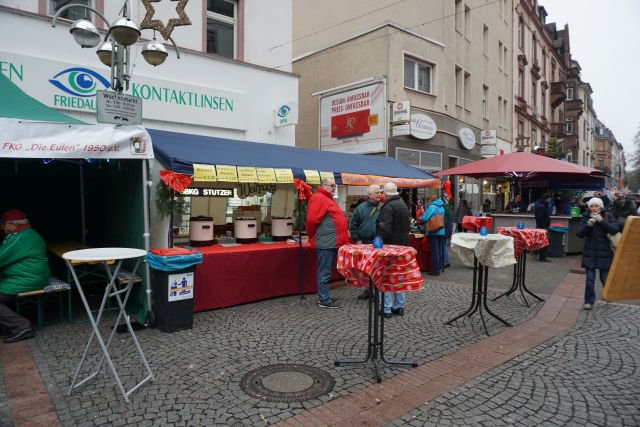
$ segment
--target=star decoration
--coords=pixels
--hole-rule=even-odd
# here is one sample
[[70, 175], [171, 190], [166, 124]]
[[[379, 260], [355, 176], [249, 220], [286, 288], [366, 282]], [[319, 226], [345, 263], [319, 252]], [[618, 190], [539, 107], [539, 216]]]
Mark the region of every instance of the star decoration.
[[140, 25], [140, 29], [149, 29], [158, 30], [165, 40], [169, 39], [174, 28], [177, 26], [191, 25], [191, 21], [184, 11], [185, 8], [189, 0], [169, 0], [172, 1], [178, 1], [176, 9], [179, 18], [170, 18], [166, 27], [160, 19], [152, 19], [155, 13], [155, 9], [151, 3], [157, 3], [162, 0], [141, 0], [146, 10], [146, 13], [144, 18]]

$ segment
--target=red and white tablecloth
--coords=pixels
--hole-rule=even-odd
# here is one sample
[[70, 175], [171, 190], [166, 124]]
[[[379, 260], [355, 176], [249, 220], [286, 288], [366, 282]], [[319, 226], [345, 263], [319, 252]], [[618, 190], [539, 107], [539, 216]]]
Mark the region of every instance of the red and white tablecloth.
[[350, 285], [362, 288], [368, 288], [370, 277], [377, 291], [384, 292], [399, 292], [420, 290], [423, 286], [423, 279], [416, 258], [416, 251], [413, 247], [394, 245], [386, 245], [382, 248], [376, 250], [369, 244], [349, 244], [341, 247], [338, 252], [337, 266], [338, 270], [347, 280]]
[[488, 232], [492, 232], [491, 231], [493, 224], [493, 217], [485, 217], [467, 216], [463, 216], [462, 228], [474, 232], [479, 232], [480, 228], [483, 226], [487, 228]]
[[519, 257], [523, 251], [533, 251], [549, 245], [549, 242], [546, 229], [519, 229], [515, 227], [499, 227], [496, 231], [500, 234], [513, 237], [514, 241], [514, 248], [515, 256]]

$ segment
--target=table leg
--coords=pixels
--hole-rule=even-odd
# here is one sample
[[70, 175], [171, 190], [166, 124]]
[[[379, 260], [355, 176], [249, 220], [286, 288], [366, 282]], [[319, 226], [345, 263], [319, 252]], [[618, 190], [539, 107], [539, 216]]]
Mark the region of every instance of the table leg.
[[527, 252], [523, 251], [521, 255], [517, 258], [517, 262], [514, 266], [514, 273], [513, 282], [511, 288], [505, 292], [491, 299], [492, 302], [504, 296], [508, 296], [517, 290], [519, 290], [524, 303], [529, 308], [529, 304], [524, 293], [524, 291], [540, 301], [545, 301], [533, 293], [526, 287], [526, 272]]
[[[482, 304], [487, 312], [489, 314], [493, 317], [500, 321], [507, 326], [512, 326], [511, 324], [492, 312], [489, 308], [487, 304], [488, 277], [488, 267], [481, 265], [481, 270], [484, 274], [483, 282], [482, 287], [483, 288], [482, 293]], [[489, 335], [487, 330], [485, 324], [485, 332]]]
[[478, 266], [477, 259], [474, 259], [473, 279], [472, 284], [472, 300], [471, 304], [467, 310], [459, 315], [452, 318], [444, 323], [448, 325], [461, 318], [468, 314], [470, 316], [478, 309], [477, 302], [480, 299], [477, 299], [478, 291], [478, 283], [477, 278]]
[[513, 279], [511, 287], [505, 292], [491, 299], [491, 301], [496, 301], [504, 296], [508, 296], [514, 292], [518, 289], [519, 280], [520, 276], [520, 270], [521, 258], [526, 254], [523, 252], [520, 257], [517, 258], [517, 262], [514, 266], [513, 273]]
[[371, 278], [369, 281], [369, 293], [370, 297], [368, 300], [368, 326], [367, 349], [367, 353], [364, 359], [360, 360], [338, 360], [334, 361], [334, 366], [339, 366], [342, 364], [360, 364], [365, 363], [372, 358], [374, 345], [373, 336], [372, 332], [374, 328], [373, 329], [374, 315], [374, 310], [377, 314], [377, 307], [373, 304], [376, 304], [376, 295], [374, 295], [377, 291], [374, 290], [373, 284]]
[[[545, 300], [536, 295], [527, 288], [525, 279], [526, 277], [526, 256], [522, 257], [524, 258], [522, 265], [521, 280], [522, 289], [528, 293], [528, 294], [542, 302]], [[523, 297], [524, 299], [524, 295], [523, 293]]]

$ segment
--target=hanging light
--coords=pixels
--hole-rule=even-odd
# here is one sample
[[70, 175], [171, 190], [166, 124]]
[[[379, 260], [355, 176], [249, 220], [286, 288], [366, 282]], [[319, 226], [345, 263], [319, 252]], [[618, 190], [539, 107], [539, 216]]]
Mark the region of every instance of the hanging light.
[[98, 56], [100, 61], [106, 66], [110, 67], [112, 63], [112, 49], [113, 47], [111, 42], [108, 41], [101, 44], [96, 52]]
[[94, 24], [89, 21], [85, 19], [81, 19], [74, 22], [70, 28], [70, 32], [74, 38], [77, 43], [83, 48], [91, 48], [95, 47], [99, 44], [101, 37], [97, 29]]
[[166, 59], [168, 55], [167, 51], [163, 44], [154, 41], [147, 44], [142, 51], [142, 54], [145, 60], [151, 65], [156, 66], [162, 64]]
[[132, 21], [128, 19], [123, 17], [116, 20], [111, 27], [111, 34], [115, 41], [124, 46], [130, 46], [136, 43], [141, 34], [141, 32], [136, 24]]

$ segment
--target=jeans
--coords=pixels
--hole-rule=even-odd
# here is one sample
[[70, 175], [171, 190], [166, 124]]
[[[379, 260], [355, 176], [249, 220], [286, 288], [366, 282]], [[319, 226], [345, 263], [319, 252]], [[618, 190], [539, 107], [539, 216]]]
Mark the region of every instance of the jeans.
[[443, 262], [443, 242], [446, 236], [434, 235], [429, 235], [429, 241], [431, 254], [432, 266], [432, 272], [437, 273], [442, 272]]
[[315, 250], [317, 258], [317, 276], [318, 298], [319, 303], [324, 304], [329, 304], [331, 300], [329, 289], [329, 283], [333, 265], [337, 256], [338, 248], [326, 249], [316, 249]]
[[[585, 304], [589, 304], [594, 305], [596, 296], [595, 289], [595, 284], [596, 270], [586, 268], [586, 277], [585, 296], [584, 298]], [[600, 270], [600, 280], [603, 286], [605, 285], [609, 270]]]
[[404, 308], [405, 300], [405, 292], [386, 292], [384, 295], [384, 313], [391, 313], [392, 308], [395, 309]]
[[449, 259], [449, 251], [450, 239], [449, 237], [445, 237], [442, 247], [443, 258], [442, 265], [443, 267], [450, 264]]

